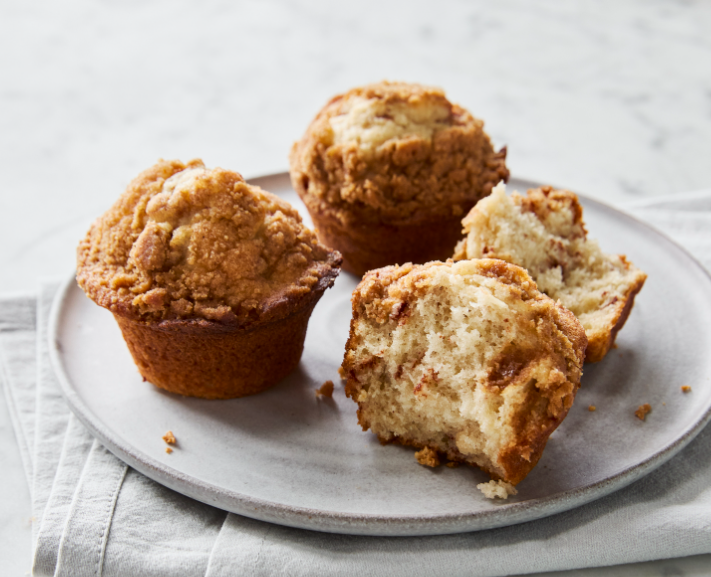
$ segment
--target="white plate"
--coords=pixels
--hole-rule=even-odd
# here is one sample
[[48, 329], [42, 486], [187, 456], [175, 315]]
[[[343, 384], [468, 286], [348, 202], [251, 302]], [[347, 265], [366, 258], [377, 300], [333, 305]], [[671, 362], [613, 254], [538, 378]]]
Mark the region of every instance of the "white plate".
[[[317, 306], [311, 319], [301, 366], [273, 389], [252, 397], [227, 401], [211, 401], [175, 396], [142, 382], [111, 314], [89, 301], [71, 278], [55, 301], [50, 327], [52, 360], [70, 407], [96, 437], [121, 459], [153, 480], [196, 499], [249, 517], [295, 527], [338, 533], [378, 535], [418, 535], [451, 533], [497, 527], [532, 520], [576, 507], [622, 488], [665, 462], [688, 443], [711, 417], [711, 303], [711, 279], [685, 251], [649, 227], [603, 204], [582, 198], [588, 229], [606, 251], [624, 253], [650, 276], [613, 350], [602, 363], [586, 365], [581, 389], [566, 420], [552, 436], [538, 466], [518, 487], [520, 493], [504, 502], [487, 500], [475, 487], [488, 477], [471, 467], [428, 469], [415, 463], [412, 449], [380, 445], [372, 434], [361, 431], [355, 419], [356, 405], [345, 397], [338, 375], [351, 314], [349, 298], [359, 279], [344, 272]], [[285, 174], [253, 180], [265, 188], [281, 195], [305, 213]], [[336, 384], [333, 400], [316, 400], [314, 390], [329, 378]], [[173, 454], [166, 454], [162, 434], [171, 429], [179, 441]], [[654, 408], [645, 423], [634, 417], [634, 410], [645, 402]], [[533, 183], [513, 180], [508, 188], [524, 190]], [[693, 386], [692, 393], [682, 394], [681, 385]]]

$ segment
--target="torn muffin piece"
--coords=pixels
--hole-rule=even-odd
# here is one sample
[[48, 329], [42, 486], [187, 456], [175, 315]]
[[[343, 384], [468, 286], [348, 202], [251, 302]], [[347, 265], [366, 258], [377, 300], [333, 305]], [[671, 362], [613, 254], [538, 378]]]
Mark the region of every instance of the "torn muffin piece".
[[567, 415], [579, 386], [586, 344], [585, 331], [572, 313], [539, 291], [524, 269], [500, 260], [482, 259], [468, 261], [387, 267], [368, 272], [352, 295], [353, 316], [342, 369], [347, 377], [346, 394], [358, 404], [358, 420], [363, 430], [371, 430], [384, 443], [395, 442], [420, 449], [418, 460], [430, 464], [441, 459], [469, 463], [513, 485], [519, 483], [537, 463], [549, 437]]
[[506, 196], [505, 185], [501, 182], [490, 196], [480, 201], [462, 221], [466, 238], [459, 243], [454, 254], [454, 260], [477, 258], [499, 258], [525, 268], [536, 282], [540, 291], [559, 301], [576, 315], [585, 329], [588, 340], [586, 362], [599, 362], [613, 346], [617, 334], [628, 318], [636, 296], [646, 281], [646, 274], [637, 268], [623, 255], [612, 255], [603, 253], [596, 241], [588, 239], [583, 219], [583, 209], [574, 193], [547, 186], [529, 190], [525, 196], [516, 193]]

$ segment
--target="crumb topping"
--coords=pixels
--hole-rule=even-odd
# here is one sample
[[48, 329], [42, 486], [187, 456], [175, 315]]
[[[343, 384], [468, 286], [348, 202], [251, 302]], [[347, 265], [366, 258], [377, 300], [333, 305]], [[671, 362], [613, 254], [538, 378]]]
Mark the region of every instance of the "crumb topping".
[[238, 173], [218, 168], [209, 170], [198, 159], [184, 164], [177, 161], [161, 161], [135, 178], [116, 203], [94, 223], [78, 248], [78, 283], [94, 301], [115, 313], [144, 321], [197, 318], [226, 323], [241, 324], [278, 318], [284, 314], [288, 303], [308, 298], [313, 288], [321, 282], [332, 283], [338, 271], [341, 256], [319, 244], [314, 233], [304, 226], [296, 210], [280, 198], [247, 183]]
[[509, 174], [505, 164], [506, 151], [495, 152], [480, 120], [448, 100], [441, 89], [413, 84], [384, 82], [353, 89], [332, 99], [315, 118], [302, 139], [293, 146], [290, 158], [292, 182], [309, 209], [329, 213], [345, 223], [354, 219], [399, 224], [436, 217], [463, 215], [480, 198], [487, 195], [500, 180], [507, 180]]

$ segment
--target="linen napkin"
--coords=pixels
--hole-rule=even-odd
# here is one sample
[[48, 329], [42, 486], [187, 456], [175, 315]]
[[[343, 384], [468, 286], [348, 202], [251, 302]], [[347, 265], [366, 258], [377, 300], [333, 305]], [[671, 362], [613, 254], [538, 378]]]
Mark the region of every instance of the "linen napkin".
[[[37, 297], [0, 298], [0, 371], [32, 497], [33, 519], [33, 570], [35, 575], [73, 576], [204, 576], [208, 577], [280, 575], [329, 576], [371, 575], [398, 576], [441, 575], [494, 576], [619, 564], [711, 552], [711, 426], [706, 429], [674, 459], [629, 487], [587, 505], [545, 519], [499, 529], [446, 536], [395, 538], [344, 536], [288, 528], [241, 517], [192, 500], [155, 483], [124, 464], [93, 439], [65, 405], [48, 358], [47, 319], [57, 284], [44, 282]], [[711, 271], [711, 190], [628, 205], [627, 211], [649, 222], [686, 247], [707, 269]]]

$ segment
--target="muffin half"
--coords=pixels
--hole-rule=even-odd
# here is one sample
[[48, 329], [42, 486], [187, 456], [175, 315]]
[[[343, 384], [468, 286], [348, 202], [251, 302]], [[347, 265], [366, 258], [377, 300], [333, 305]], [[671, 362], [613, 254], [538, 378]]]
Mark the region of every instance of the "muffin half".
[[462, 108], [448, 101], [442, 90], [415, 84], [383, 82], [351, 90], [334, 98], [319, 112], [300, 141], [294, 144], [290, 156], [292, 184], [308, 208], [322, 242], [340, 251], [344, 259], [344, 269], [359, 275], [368, 270], [396, 263], [413, 262], [420, 263], [449, 257], [461, 235], [460, 220], [479, 199], [489, 194], [493, 186], [509, 174], [505, 164], [506, 149], [495, 152], [481, 122]]
[[209, 398], [232, 398], [260, 392], [285, 377], [299, 363], [309, 317], [317, 301], [338, 275], [341, 255], [320, 244], [313, 232], [304, 226], [298, 213], [287, 202], [244, 181], [240, 174], [219, 168], [208, 170], [199, 159], [185, 164], [175, 161], [161, 161], [135, 178], [115, 204], [93, 224], [78, 248], [77, 282], [90, 298], [113, 313], [142, 376], [154, 385], [179, 394]]
[[478, 466], [494, 477], [515, 485], [523, 479], [537, 463], [549, 437], [567, 415], [579, 386], [586, 344], [585, 331], [572, 313], [537, 290], [535, 283], [523, 269], [500, 260], [484, 259], [452, 263], [434, 262], [418, 266], [388, 267], [368, 272], [352, 295], [353, 316], [342, 369], [347, 380], [346, 394], [358, 403], [358, 420], [364, 430], [371, 429], [383, 443], [395, 442], [419, 448], [418, 461], [434, 466], [441, 457]]
[[586, 362], [599, 362], [614, 344], [616, 336], [625, 323], [631, 311], [635, 297], [644, 285], [646, 275], [623, 256], [603, 253], [596, 241], [588, 238], [583, 219], [583, 209], [574, 193], [547, 186], [530, 190], [523, 196], [515, 192], [510, 196], [506, 196], [504, 184], [499, 184], [491, 195], [477, 204], [462, 222], [467, 237], [458, 245], [454, 256], [455, 260], [486, 257], [502, 259], [525, 268], [536, 282], [540, 290], [561, 303], [575, 314], [585, 329], [588, 340]]

